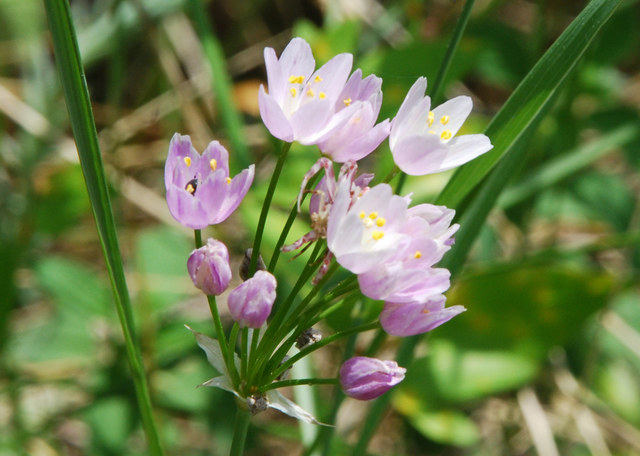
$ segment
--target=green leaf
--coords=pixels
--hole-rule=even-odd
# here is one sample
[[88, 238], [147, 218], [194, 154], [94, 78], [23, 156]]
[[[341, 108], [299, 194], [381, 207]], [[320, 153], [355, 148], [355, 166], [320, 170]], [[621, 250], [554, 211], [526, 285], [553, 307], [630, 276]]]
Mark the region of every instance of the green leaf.
[[592, 0], [553, 44], [520, 84], [486, 129], [485, 133], [491, 140], [494, 147], [491, 151], [458, 169], [438, 198], [436, 203], [452, 207], [456, 207], [472, 191], [497, 163], [500, 159], [511, 152], [531, 128], [535, 128], [555, 92], [578, 62], [599, 30], [622, 0]]
[[133, 429], [132, 410], [127, 400], [122, 397], [110, 397], [103, 398], [94, 403], [85, 413], [86, 419], [92, 430], [93, 444], [106, 449], [108, 454], [113, 453], [120, 454], [124, 454], [127, 447], [127, 439]]

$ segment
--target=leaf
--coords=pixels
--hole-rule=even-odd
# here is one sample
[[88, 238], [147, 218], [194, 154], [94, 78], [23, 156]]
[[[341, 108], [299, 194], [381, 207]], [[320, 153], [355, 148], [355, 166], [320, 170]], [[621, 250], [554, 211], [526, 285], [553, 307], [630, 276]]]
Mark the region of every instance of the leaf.
[[555, 92], [578, 62], [599, 30], [620, 3], [620, 0], [592, 0], [553, 44], [527, 75], [497, 114], [484, 132], [491, 140], [494, 146], [491, 151], [458, 169], [438, 198], [436, 203], [455, 208], [489, 172], [499, 160], [515, 148], [529, 129], [536, 126]]

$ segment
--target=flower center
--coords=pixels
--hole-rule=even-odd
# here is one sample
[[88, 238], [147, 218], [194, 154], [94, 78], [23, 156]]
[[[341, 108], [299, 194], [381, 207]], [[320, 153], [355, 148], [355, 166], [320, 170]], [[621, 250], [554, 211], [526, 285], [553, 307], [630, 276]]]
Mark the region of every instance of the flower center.
[[197, 188], [198, 182], [197, 178], [194, 178], [187, 183], [185, 187], [185, 190], [193, 196], [195, 196], [195, 193]]

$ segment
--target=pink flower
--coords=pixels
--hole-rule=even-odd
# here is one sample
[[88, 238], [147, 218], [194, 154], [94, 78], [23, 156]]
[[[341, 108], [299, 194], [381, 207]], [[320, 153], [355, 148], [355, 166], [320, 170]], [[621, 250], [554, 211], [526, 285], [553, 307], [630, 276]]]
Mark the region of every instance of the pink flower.
[[172, 215], [178, 222], [192, 229], [199, 229], [224, 221], [239, 205], [251, 186], [254, 175], [254, 168], [253, 164], [232, 179], [229, 177], [228, 152], [218, 141], [211, 141], [201, 156], [193, 147], [189, 136], [183, 136], [176, 133], [171, 140], [168, 156], [165, 165], [165, 181], [167, 204]]
[[363, 400], [371, 400], [383, 394], [393, 386], [401, 382], [404, 378], [406, 372], [405, 368], [399, 367], [395, 361], [387, 361], [366, 357], [354, 357], [346, 361], [342, 366], [340, 370], [340, 383], [345, 394], [356, 399]]
[[228, 306], [233, 319], [239, 323], [241, 327], [260, 328], [266, 321], [271, 311], [274, 302], [276, 298], [276, 279], [272, 274], [266, 271], [257, 271], [253, 277], [245, 281], [232, 291], [228, 297]]
[[206, 244], [198, 249], [193, 250], [187, 262], [187, 266], [189, 274], [195, 286], [208, 295], [221, 295], [227, 288], [232, 276], [231, 270], [229, 264], [229, 256], [227, 248], [222, 242], [209, 238]]
[[314, 73], [315, 63], [310, 46], [302, 38], [294, 38], [285, 49], [279, 60], [272, 48], [265, 48], [264, 55], [268, 79], [268, 94], [261, 85], [259, 96], [259, 104], [262, 120], [273, 136], [288, 142], [298, 141], [303, 144], [315, 144], [326, 139], [334, 129], [350, 118], [355, 108], [347, 108], [335, 115], [335, 106], [348, 78], [352, 63], [352, 54], [338, 54]]
[[424, 95], [427, 84], [426, 78], [421, 77], [412, 86], [392, 123], [389, 141], [395, 163], [404, 172], [410, 175], [423, 175], [441, 172], [459, 166], [492, 149], [489, 138], [482, 134], [455, 136], [472, 109], [472, 99], [463, 95], [448, 101], [431, 111], [430, 98]]
[[340, 163], [359, 160], [375, 150], [389, 134], [390, 124], [388, 118], [375, 126], [382, 102], [382, 79], [372, 75], [362, 80], [362, 72], [359, 68], [350, 77], [336, 102], [335, 109], [336, 113], [349, 108], [353, 111], [350, 118], [345, 120], [342, 125], [333, 132], [330, 137], [318, 144], [321, 151], [326, 155], [330, 156], [333, 161]]
[[384, 308], [380, 316], [380, 322], [384, 330], [388, 333], [395, 336], [410, 336], [427, 332], [448, 321], [466, 310], [463, 306], [457, 305], [445, 308], [445, 304], [446, 298], [442, 295], [435, 295], [422, 302], [398, 303], [385, 302]]

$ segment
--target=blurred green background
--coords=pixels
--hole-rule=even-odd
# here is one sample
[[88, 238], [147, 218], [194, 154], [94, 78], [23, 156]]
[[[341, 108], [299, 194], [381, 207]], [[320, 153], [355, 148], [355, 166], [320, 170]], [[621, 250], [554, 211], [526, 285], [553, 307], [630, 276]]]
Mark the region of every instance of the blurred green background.
[[[628, 0], [615, 12], [557, 95], [551, 110], [527, 144], [528, 157], [501, 196], [448, 297], [449, 305], [462, 304], [468, 311], [426, 337], [404, 383], [394, 390], [391, 410], [368, 449], [375, 455], [640, 455], [640, 173], [640, 6]], [[309, 40], [319, 65], [341, 51], [355, 54], [355, 66], [384, 78], [381, 119], [394, 116], [409, 87], [422, 74], [433, 81], [463, 3], [444, 0], [287, 1], [277, 0], [199, 2], [187, 0], [75, 1], [71, 3], [117, 218], [126, 271], [160, 425], [170, 455], [224, 455], [231, 438], [232, 395], [196, 386], [215, 374], [183, 324], [211, 334], [207, 302], [188, 280], [185, 263], [193, 245], [192, 234], [172, 220], [164, 203], [163, 164], [172, 133], [190, 134], [199, 151], [216, 138], [229, 148], [235, 170], [256, 162], [257, 174], [252, 191], [234, 217], [205, 233], [228, 243], [235, 266], [250, 243], [278, 147], [258, 118], [257, 89], [266, 79], [261, 51], [271, 45], [279, 54], [293, 35]], [[42, 3], [32, 0], [1, 0], [0, 17], [0, 455], [145, 455], [145, 449], [121, 334], [53, 58]], [[532, 66], [587, 3], [582, 1], [478, 0], [443, 88], [446, 99], [463, 93], [474, 98], [474, 110], [463, 131], [480, 133]], [[303, 454], [298, 423], [269, 411], [253, 419], [246, 453], [253, 455]], [[266, 252], [275, 244], [304, 174], [319, 155], [313, 148], [293, 145], [265, 232]], [[339, 412], [332, 454], [348, 454], [367, 408], [348, 400]], [[359, 321], [376, 318], [381, 304], [358, 298], [349, 300], [329, 317], [323, 329], [329, 333]], [[413, 203], [432, 201], [451, 174], [409, 178], [404, 192], [413, 192]], [[316, 353], [312, 369], [317, 376], [335, 376], [344, 348], [336, 344]], [[361, 166], [383, 178], [393, 166], [386, 143]], [[300, 268], [297, 262], [282, 262], [277, 271], [281, 289], [290, 288]], [[318, 416], [324, 416], [332, 388], [313, 388]], [[392, 359], [399, 340], [387, 337], [378, 354]], [[305, 214], [295, 224], [289, 243], [309, 229]], [[237, 111], [240, 131], [223, 127]], [[226, 109], [224, 94], [231, 95], [235, 112]], [[355, 350], [363, 353], [369, 341], [361, 337]], [[220, 301], [224, 321], [229, 321], [223, 297]]]

